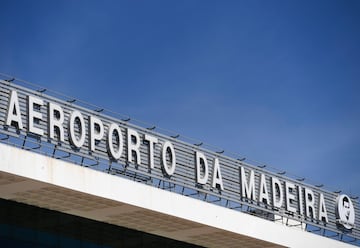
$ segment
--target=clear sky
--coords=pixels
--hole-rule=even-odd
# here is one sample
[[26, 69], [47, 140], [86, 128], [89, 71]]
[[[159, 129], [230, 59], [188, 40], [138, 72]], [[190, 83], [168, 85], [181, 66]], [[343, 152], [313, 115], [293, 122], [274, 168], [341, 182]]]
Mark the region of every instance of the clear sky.
[[54, 1], [0, 0], [0, 71], [155, 125], [164, 129], [168, 129], [251, 159], [285, 170], [290, 174], [306, 177], [311, 184], [322, 183], [330, 190], [340, 190], [348, 194], [360, 196], [360, 0], [290, 1], [115, 1]]

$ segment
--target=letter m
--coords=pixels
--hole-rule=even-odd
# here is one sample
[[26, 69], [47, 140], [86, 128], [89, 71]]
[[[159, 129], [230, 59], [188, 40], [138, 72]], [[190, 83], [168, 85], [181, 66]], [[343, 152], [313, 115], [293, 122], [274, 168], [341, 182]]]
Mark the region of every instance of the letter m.
[[245, 198], [256, 201], [255, 200], [255, 188], [254, 171], [252, 170], [250, 170], [249, 176], [249, 180], [247, 180], [245, 169], [242, 167], [240, 167], [241, 188], [241, 197], [244, 198]]

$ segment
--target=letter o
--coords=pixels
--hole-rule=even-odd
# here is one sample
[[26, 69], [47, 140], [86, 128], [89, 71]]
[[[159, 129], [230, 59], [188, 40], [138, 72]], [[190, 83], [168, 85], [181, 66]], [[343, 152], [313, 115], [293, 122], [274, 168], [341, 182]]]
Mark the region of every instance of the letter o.
[[[113, 123], [109, 126], [108, 133], [108, 137], [107, 142], [108, 148], [108, 152], [111, 157], [116, 160], [120, 159], [123, 149], [123, 139], [121, 131], [118, 125], [117, 125]], [[118, 145], [119, 147], [117, 151], [115, 149], [113, 145], [113, 134], [116, 133], [118, 137]]]
[[[170, 176], [175, 172], [176, 164], [176, 160], [175, 151], [173, 146], [169, 141], [165, 141], [162, 148], [162, 166], [167, 175]], [[170, 152], [171, 162], [170, 166], [169, 167], [167, 163], [166, 156], [168, 151]]]
[[[70, 140], [73, 145], [77, 148], [81, 148], [83, 145], [85, 141], [85, 124], [84, 119], [82, 115], [79, 111], [75, 110], [71, 113], [71, 115], [69, 123], [69, 128]], [[80, 123], [80, 138], [78, 139], [75, 134], [75, 130], [74, 126], [76, 119], [78, 119]]]

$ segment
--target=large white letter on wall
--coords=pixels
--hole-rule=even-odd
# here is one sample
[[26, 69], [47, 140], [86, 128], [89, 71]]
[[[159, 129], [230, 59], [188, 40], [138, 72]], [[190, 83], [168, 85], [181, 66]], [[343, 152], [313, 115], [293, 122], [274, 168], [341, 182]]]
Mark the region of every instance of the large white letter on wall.
[[11, 93], [8, 106], [7, 116], [6, 121], [6, 125], [11, 126], [14, 121], [16, 123], [19, 130], [22, 130], [23, 128], [22, 120], [21, 117], [21, 113], [19, 105], [18, 97], [17, 92], [13, 90]]
[[[123, 139], [121, 131], [119, 126], [113, 123], [109, 126], [108, 132], [108, 136], [107, 141], [108, 152], [111, 156], [113, 159], [117, 160], [121, 158], [123, 147]], [[113, 143], [113, 136], [114, 136], [117, 138], [118, 150], [115, 150]]]
[[240, 169], [241, 187], [241, 197], [253, 200], [257, 200], [255, 198], [255, 188], [254, 171], [252, 170], [250, 170], [249, 181], [247, 181], [245, 170], [241, 165]]
[[[196, 163], [196, 180], [198, 184], [206, 185], [208, 178], [208, 165], [207, 160], [204, 154], [200, 152], [196, 151], [195, 153]], [[202, 169], [204, 172], [202, 176], [201, 173]]]
[[35, 126], [34, 123], [39, 122], [42, 120], [42, 113], [37, 111], [35, 111], [34, 106], [34, 105], [39, 106], [39, 110], [40, 112], [40, 109], [43, 104], [43, 100], [32, 96], [28, 96], [28, 132], [29, 132], [42, 136], [44, 132], [43, 130]]
[[59, 105], [49, 102], [48, 105], [48, 135], [50, 139], [55, 139], [55, 126], [59, 132], [59, 140], [63, 142], [64, 142], [64, 127], [63, 129], [64, 116], [63, 109]]
[[[174, 174], [176, 166], [176, 160], [175, 151], [173, 146], [169, 141], [165, 141], [162, 148], [162, 160], [163, 168], [167, 175], [170, 176]], [[170, 165], [168, 165], [167, 160], [167, 154], [169, 154], [169, 160], [171, 161]]]
[[96, 141], [100, 141], [103, 138], [104, 134], [104, 129], [102, 121], [98, 118], [93, 116], [89, 116], [89, 148], [91, 151], [95, 151], [95, 145]]
[[149, 146], [149, 166], [152, 170], [155, 167], [154, 162], [154, 146], [158, 141], [158, 139], [157, 138], [147, 134], [144, 135], [144, 140], [148, 142]]
[[224, 188], [221, 173], [219, 162], [219, 160], [218, 158], [214, 158], [213, 166], [212, 181], [212, 187], [215, 188], [218, 186], [221, 190], [224, 190]]
[[127, 159], [130, 164], [133, 160], [133, 156], [137, 164], [139, 165], [141, 164], [140, 149], [140, 137], [137, 131], [129, 128], [127, 130], [127, 152], [128, 150], [127, 156], [128, 154]]
[[[75, 110], [71, 113], [69, 124], [69, 131], [70, 141], [76, 148], [80, 149], [83, 145], [85, 141], [85, 124], [84, 119], [82, 115], [79, 111]], [[79, 139], [76, 135], [75, 130], [75, 126], [76, 122], [80, 127], [79, 134]]]

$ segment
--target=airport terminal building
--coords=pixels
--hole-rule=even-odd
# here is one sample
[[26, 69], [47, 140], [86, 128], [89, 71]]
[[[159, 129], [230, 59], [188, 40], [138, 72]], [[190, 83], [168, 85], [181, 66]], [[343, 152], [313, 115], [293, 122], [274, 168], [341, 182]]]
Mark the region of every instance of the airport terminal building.
[[179, 135], [159, 131], [154, 127], [146, 127], [128, 118], [20, 80], [0, 74], [0, 242], [2, 247], [353, 247], [360, 246], [360, 208], [358, 198], [338, 192], [331, 192], [318, 185], [310, 185], [302, 178], [288, 178], [284, 172], [271, 170], [264, 165], [249, 164], [246, 159], [228, 156], [224, 151], [215, 151], [200, 143], [191, 143]]

